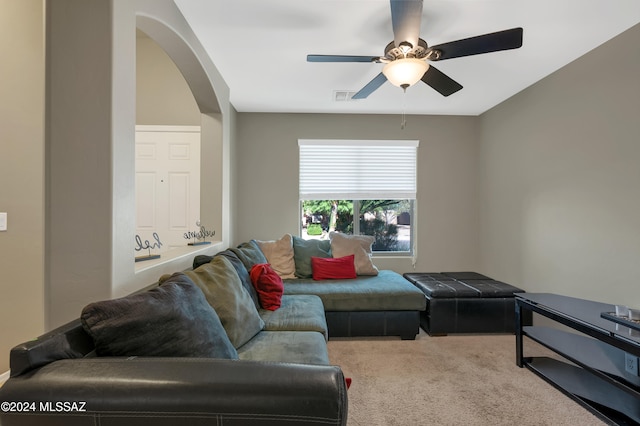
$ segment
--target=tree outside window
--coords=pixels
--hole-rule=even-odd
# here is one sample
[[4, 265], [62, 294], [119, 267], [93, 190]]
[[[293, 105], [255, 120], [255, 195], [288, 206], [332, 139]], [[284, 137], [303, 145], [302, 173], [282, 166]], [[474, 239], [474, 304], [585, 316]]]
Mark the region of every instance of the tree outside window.
[[329, 233], [334, 231], [354, 235], [368, 235], [376, 237], [372, 248], [373, 252], [404, 253], [411, 253], [412, 239], [411, 217], [413, 216], [413, 200], [306, 200], [301, 202], [302, 214], [302, 238], [329, 239]]

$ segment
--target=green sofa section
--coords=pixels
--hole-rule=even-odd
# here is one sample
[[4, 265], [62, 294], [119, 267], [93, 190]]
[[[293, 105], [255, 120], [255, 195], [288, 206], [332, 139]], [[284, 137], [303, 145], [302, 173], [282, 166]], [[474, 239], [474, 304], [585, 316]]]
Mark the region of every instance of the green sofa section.
[[311, 331], [262, 331], [244, 345], [238, 349], [239, 359], [244, 360], [271, 362], [300, 363], [305, 364], [326, 365], [330, 365], [327, 349], [326, 342], [320, 333]]
[[282, 298], [282, 303], [279, 309], [274, 311], [263, 309], [259, 309], [259, 314], [265, 324], [264, 331], [312, 331], [321, 333], [326, 340], [328, 340], [328, 332], [324, 308], [321, 298], [315, 295], [304, 294], [294, 295], [288, 295], [284, 294]]
[[374, 276], [359, 276], [355, 279], [339, 280], [328, 280], [316, 281], [312, 279], [290, 279], [284, 280], [285, 286], [285, 294], [291, 295], [314, 294], [321, 298], [326, 311], [421, 311], [425, 309], [426, 305], [424, 294], [399, 274], [389, 270], [383, 270]]

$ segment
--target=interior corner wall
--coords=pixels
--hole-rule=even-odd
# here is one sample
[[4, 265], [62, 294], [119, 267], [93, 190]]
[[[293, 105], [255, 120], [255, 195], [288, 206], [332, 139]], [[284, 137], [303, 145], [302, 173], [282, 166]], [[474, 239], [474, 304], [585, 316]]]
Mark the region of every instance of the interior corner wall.
[[548, 292], [618, 304], [640, 307], [638, 284], [640, 277], [640, 123], [640, 50], [637, 46], [640, 35], [640, 24], [632, 28], [482, 115], [480, 122], [480, 221], [481, 269], [488, 274], [521, 287], [530, 292]]
[[[426, 116], [408, 116], [406, 129], [400, 129], [401, 116], [394, 115], [315, 114], [238, 113], [236, 146], [237, 164], [235, 231], [234, 244], [251, 239], [268, 240], [278, 239], [285, 233], [300, 235], [300, 221], [298, 182], [298, 139], [400, 139], [419, 140], [418, 157], [418, 196], [417, 217], [413, 222], [417, 228], [417, 271], [477, 270], [478, 239], [477, 235], [478, 202], [476, 191], [478, 117]], [[377, 267], [403, 272], [412, 272], [412, 259], [408, 257], [375, 257]]]
[[8, 214], [8, 230], [0, 232], [0, 269], [2, 276], [0, 283], [0, 374], [8, 370], [10, 349], [21, 342], [33, 339], [44, 331], [44, 117], [45, 87], [44, 2], [40, 0], [0, 0], [0, 55], [3, 59], [0, 83], [0, 145], [0, 211]]
[[223, 231], [230, 230], [230, 215], [224, 213], [224, 206], [229, 206], [229, 190], [224, 190], [224, 186], [218, 183], [230, 180], [225, 171], [230, 168], [229, 149], [225, 147], [220, 136], [223, 132], [224, 124], [221, 114], [201, 114], [201, 136], [217, 135], [209, 139], [208, 143], [201, 143], [200, 171], [202, 184], [200, 189], [201, 221], [208, 229], [216, 231], [213, 240], [223, 240]]
[[228, 180], [229, 190], [223, 195], [223, 205], [227, 206], [229, 213], [228, 218], [223, 223], [223, 227], [228, 230], [228, 240], [229, 244], [233, 243], [236, 239], [238, 224], [236, 218], [238, 211], [238, 175], [241, 173], [239, 165], [237, 143], [238, 124], [237, 122], [238, 114], [234, 107], [230, 106], [228, 114], [229, 118], [228, 124], [228, 129], [230, 133], [230, 140], [234, 141], [226, 152], [228, 153], [228, 160], [222, 162], [229, 166]]

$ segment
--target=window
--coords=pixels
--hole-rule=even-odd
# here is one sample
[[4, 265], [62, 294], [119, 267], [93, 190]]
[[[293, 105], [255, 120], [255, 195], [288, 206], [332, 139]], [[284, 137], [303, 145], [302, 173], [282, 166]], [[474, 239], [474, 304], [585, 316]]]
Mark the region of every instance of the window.
[[416, 192], [416, 161], [418, 141], [394, 140], [299, 140], [300, 156], [300, 173], [299, 178], [301, 218], [301, 237], [306, 238], [327, 238], [330, 231], [359, 235], [371, 235], [375, 237], [373, 249], [376, 253], [412, 254]]

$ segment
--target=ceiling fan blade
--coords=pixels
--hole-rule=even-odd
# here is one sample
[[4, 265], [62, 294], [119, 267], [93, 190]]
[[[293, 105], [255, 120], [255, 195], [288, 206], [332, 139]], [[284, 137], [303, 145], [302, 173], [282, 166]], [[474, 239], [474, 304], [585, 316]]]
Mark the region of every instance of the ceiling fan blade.
[[388, 80], [383, 73], [380, 73], [372, 80], [366, 85], [362, 89], [352, 96], [352, 99], [364, 99], [372, 93]]
[[418, 46], [423, 6], [423, 0], [390, 0], [392, 23], [394, 38], [394, 45], [399, 48], [400, 43], [405, 42], [411, 43], [413, 48]]
[[523, 32], [523, 28], [514, 28], [506, 30], [454, 41], [430, 47], [427, 51], [432, 51], [436, 50], [440, 52], [439, 56], [430, 58], [430, 60], [441, 60], [480, 54], [511, 49], [516, 49], [522, 46]]
[[364, 56], [342, 55], [307, 55], [307, 62], [367, 62], [365, 63], [377, 62], [379, 58], [378, 56]]
[[464, 87], [458, 83], [431, 65], [421, 78], [421, 80], [425, 83], [430, 86], [441, 94], [446, 97], [462, 89]]

